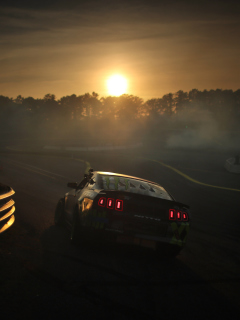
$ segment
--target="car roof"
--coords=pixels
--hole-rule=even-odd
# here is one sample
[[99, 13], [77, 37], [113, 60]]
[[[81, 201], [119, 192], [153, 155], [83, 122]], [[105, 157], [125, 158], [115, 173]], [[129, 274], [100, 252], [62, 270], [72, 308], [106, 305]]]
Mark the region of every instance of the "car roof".
[[97, 174], [104, 175], [115, 176], [122, 177], [132, 179], [134, 179], [150, 183], [160, 186], [158, 183], [151, 181], [143, 179], [138, 177], [122, 174], [110, 172], [108, 172], [96, 171], [92, 173]]
[[[113, 178], [122, 178], [125, 180], [133, 180], [138, 181], [139, 185], [137, 183], [137, 186], [130, 183], [130, 185], [125, 185], [124, 190], [125, 192], [128, 188], [128, 192], [141, 194], [163, 199], [170, 200], [174, 200], [174, 199], [171, 195], [165, 188], [158, 184], [154, 182], [133, 176], [122, 174], [115, 173], [111, 172], [105, 172], [97, 171], [92, 173], [95, 174], [95, 175], [104, 179], [106, 185], [104, 186], [104, 181], [103, 184], [103, 189], [107, 188], [107, 190], [116, 190], [116, 179], [112, 186], [111, 185], [110, 180], [108, 180], [108, 184], [106, 180], [107, 175], [111, 180], [111, 176]], [[155, 188], [153, 188], [149, 185], [155, 186]], [[124, 186], [120, 186], [120, 190], [122, 187]], [[148, 186], [145, 185], [148, 184]], [[109, 185], [110, 182], [110, 187]]]

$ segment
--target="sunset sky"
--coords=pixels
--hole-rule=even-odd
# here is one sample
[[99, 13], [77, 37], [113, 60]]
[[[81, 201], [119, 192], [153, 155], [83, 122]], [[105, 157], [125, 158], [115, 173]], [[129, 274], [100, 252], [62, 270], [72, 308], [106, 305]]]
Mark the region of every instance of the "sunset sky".
[[199, 90], [220, 88], [238, 90], [240, 85], [240, 4], [235, 1], [150, 1], [109, 1], [105, 0], [95, 1], [61, 1], [41, 0], [37, 4], [33, 1], [14, 1], [9, 0], [0, 6], [0, 94], [15, 98], [20, 94], [24, 97], [42, 98], [47, 93], [55, 94], [57, 99], [63, 96], [74, 94], [79, 95], [94, 91], [101, 96], [108, 96], [107, 78], [118, 73], [127, 79], [128, 85], [126, 93], [136, 95], [144, 99], [158, 98], [165, 94], [179, 90], [188, 91], [194, 88]]

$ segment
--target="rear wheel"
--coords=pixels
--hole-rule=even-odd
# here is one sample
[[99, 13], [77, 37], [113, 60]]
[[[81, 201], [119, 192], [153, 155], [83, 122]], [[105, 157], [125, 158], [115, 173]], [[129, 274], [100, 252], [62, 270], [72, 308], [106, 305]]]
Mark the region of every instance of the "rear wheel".
[[64, 198], [62, 198], [58, 201], [55, 211], [54, 220], [54, 224], [57, 226], [64, 226]]

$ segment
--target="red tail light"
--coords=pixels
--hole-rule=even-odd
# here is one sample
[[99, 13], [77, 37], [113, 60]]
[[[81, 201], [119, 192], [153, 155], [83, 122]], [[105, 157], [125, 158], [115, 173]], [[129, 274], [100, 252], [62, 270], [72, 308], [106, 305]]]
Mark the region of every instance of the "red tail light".
[[98, 205], [102, 207], [106, 207], [105, 206], [109, 209], [114, 209], [115, 207], [115, 210], [119, 211], [123, 211], [123, 200], [117, 199], [116, 200], [112, 198], [108, 198], [106, 199], [105, 197], [101, 197], [98, 201]]
[[100, 206], [105, 207], [106, 203], [106, 198], [103, 197], [99, 199], [98, 204]]
[[185, 221], [188, 221], [189, 220], [187, 212], [182, 212], [179, 210], [176, 211], [175, 209], [169, 209], [169, 220]]
[[112, 209], [114, 208], [114, 199], [110, 198], [108, 198], [107, 201], [107, 208]]
[[182, 212], [181, 211], [177, 211], [177, 220], [180, 220], [178, 221], [182, 220]]
[[188, 221], [188, 214], [185, 212], [183, 212], [182, 217], [183, 221]]
[[115, 206], [115, 210], [122, 211], [123, 211], [123, 200], [121, 200], [117, 199], [116, 202]]
[[169, 209], [169, 220], [175, 220], [176, 218], [176, 214], [174, 209]]

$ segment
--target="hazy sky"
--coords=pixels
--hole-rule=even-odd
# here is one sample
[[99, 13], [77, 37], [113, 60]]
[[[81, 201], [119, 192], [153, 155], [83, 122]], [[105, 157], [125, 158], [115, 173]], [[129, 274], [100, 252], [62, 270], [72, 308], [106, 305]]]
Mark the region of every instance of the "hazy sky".
[[47, 93], [55, 94], [58, 99], [64, 95], [79, 94], [95, 91], [101, 96], [109, 95], [106, 86], [106, 79], [117, 72], [127, 78], [129, 84], [127, 93], [146, 99], [162, 97], [163, 94], [180, 90], [188, 91], [194, 88], [201, 90], [218, 88], [236, 90], [240, 88], [240, 8], [239, 1], [176, 1], [131, 1], [109, 1], [105, 0], [95, 1], [45, 1], [18, 1], [14, 0], [0, 5], [0, 94], [15, 98], [19, 94], [25, 97], [41, 98]]

